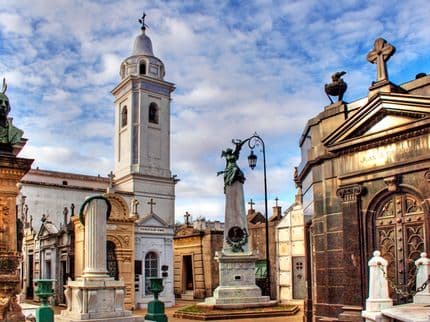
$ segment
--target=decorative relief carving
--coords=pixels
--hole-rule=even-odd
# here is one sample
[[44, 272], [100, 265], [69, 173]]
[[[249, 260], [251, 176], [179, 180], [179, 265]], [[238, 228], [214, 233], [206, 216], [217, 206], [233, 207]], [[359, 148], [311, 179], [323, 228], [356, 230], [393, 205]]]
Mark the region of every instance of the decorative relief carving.
[[341, 198], [343, 202], [346, 202], [355, 201], [359, 195], [360, 196], [363, 192], [363, 189], [361, 185], [350, 185], [352, 186], [348, 186], [340, 187], [338, 188], [336, 194], [339, 198]]
[[398, 186], [400, 179], [400, 177], [396, 175], [392, 176], [389, 177], [385, 178], [384, 179], [384, 183], [387, 185], [388, 191], [393, 192], [397, 191]]
[[430, 183], [430, 169], [428, 170], [424, 173], [424, 176], [428, 183], [429, 181]]

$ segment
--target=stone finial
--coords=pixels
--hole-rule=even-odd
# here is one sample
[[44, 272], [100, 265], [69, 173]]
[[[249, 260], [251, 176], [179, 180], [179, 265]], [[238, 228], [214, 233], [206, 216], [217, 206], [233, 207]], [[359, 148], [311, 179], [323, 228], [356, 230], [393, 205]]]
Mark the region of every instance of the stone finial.
[[132, 215], [137, 216], [138, 216], [138, 205], [141, 203], [134, 197], [131, 202], [132, 210]]
[[326, 83], [324, 88], [327, 95], [332, 105], [334, 103], [331, 97], [332, 96], [337, 96], [339, 102], [343, 102], [343, 96], [346, 91], [347, 87], [347, 83], [342, 79], [342, 76], [346, 74], [345, 70], [340, 72], [336, 72], [331, 76], [332, 80], [332, 82], [328, 84], [327, 85]]
[[373, 64], [376, 64], [377, 70], [377, 77], [376, 82], [384, 81], [388, 80], [388, 75], [386, 65], [386, 63], [395, 52], [395, 47], [387, 42], [384, 38], [377, 38], [374, 43], [374, 48], [368, 53], [367, 58], [368, 61]]

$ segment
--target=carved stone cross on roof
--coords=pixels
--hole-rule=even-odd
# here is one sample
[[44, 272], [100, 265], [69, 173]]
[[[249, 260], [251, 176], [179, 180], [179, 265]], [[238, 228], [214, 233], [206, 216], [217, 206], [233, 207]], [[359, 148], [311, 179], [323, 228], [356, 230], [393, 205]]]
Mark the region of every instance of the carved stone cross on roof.
[[377, 77], [376, 82], [388, 80], [388, 75], [386, 65], [386, 61], [388, 61], [391, 56], [395, 53], [395, 47], [390, 44], [383, 38], [379, 38], [375, 40], [375, 41], [373, 50], [369, 52], [367, 56], [367, 60], [373, 64], [376, 64], [377, 68]]
[[190, 215], [191, 216], [188, 212], [187, 210], [184, 216], [185, 220], [185, 224], [188, 225], [190, 224], [189, 219]]
[[109, 188], [112, 188], [113, 186], [113, 180], [115, 176], [113, 173], [113, 171], [111, 171], [107, 176], [109, 179]]
[[152, 200], [154, 199], [152, 197], [149, 202], [146, 203], [150, 205], [150, 214], [153, 214], [153, 207], [156, 203]]
[[250, 201], [247, 203], [250, 205], [250, 209], [253, 210], [253, 205], [255, 205], [255, 204], [251, 198]]

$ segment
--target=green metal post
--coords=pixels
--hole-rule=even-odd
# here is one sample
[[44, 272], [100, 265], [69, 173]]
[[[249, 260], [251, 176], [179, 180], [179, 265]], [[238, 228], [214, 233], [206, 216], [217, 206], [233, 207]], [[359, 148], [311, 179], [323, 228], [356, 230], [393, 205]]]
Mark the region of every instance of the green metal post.
[[53, 280], [49, 279], [40, 279], [35, 281], [36, 283], [36, 289], [35, 294], [40, 298], [42, 303], [36, 310], [36, 322], [54, 322], [54, 312], [51, 306], [49, 306], [48, 301], [49, 297], [53, 296], [54, 292], [52, 288]]
[[163, 278], [150, 278], [150, 289], [154, 294], [154, 300], [148, 303], [148, 308], [147, 313], [144, 318], [146, 320], [160, 322], [167, 322], [168, 319], [165, 313], [165, 308], [164, 303], [159, 300], [158, 297], [159, 293], [163, 291]]

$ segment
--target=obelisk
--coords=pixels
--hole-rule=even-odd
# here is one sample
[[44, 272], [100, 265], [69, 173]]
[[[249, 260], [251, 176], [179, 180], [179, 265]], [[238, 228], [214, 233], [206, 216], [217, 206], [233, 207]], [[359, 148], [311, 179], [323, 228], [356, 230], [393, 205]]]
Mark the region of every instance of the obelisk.
[[236, 162], [239, 158], [240, 150], [244, 142], [238, 141], [232, 141], [235, 145], [235, 150], [229, 148], [222, 152], [222, 157], [226, 158], [226, 166], [224, 170], [217, 173], [224, 175], [225, 211], [225, 224], [223, 248], [221, 252], [217, 252], [215, 258], [219, 263], [219, 285], [214, 291], [213, 297], [207, 298], [201, 306], [208, 306], [221, 309], [268, 306], [274, 305], [277, 301], [270, 301], [270, 297], [261, 295], [261, 289], [255, 284], [255, 264], [257, 257], [249, 247], [248, 238], [248, 228], [245, 210], [245, 206], [243, 186], [245, 179], [244, 174], [238, 166]]

